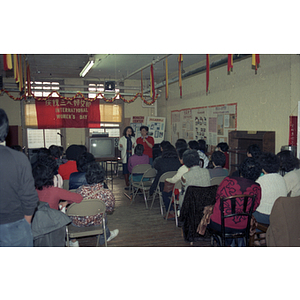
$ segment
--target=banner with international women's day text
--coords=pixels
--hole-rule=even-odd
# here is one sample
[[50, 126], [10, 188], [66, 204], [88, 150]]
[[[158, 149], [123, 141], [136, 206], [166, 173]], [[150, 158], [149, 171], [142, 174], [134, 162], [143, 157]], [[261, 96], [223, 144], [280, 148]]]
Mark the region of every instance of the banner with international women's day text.
[[40, 129], [72, 128], [100, 128], [100, 117], [99, 100], [89, 101], [79, 98], [70, 100], [62, 99], [55, 97], [50, 97], [43, 101], [35, 101], [36, 106], [38, 127]]

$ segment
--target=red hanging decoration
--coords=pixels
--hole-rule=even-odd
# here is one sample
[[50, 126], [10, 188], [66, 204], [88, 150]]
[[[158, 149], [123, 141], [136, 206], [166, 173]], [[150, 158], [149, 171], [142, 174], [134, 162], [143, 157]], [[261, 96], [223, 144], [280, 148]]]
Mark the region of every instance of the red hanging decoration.
[[232, 70], [233, 72], [233, 56], [232, 54], [228, 54], [228, 62], [227, 66], [228, 76]]
[[210, 67], [209, 58], [209, 54], [206, 54], [206, 94], [210, 93], [209, 92], [209, 75]]

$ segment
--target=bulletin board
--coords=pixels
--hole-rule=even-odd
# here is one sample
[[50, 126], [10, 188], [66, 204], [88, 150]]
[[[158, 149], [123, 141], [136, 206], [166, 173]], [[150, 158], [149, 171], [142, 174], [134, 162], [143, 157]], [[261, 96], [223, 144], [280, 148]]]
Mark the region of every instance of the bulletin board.
[[174, 144], [178, 138], [183, 138], [188, 141], [191, 140], [195, 140], [204, 139], [208, 145], [216, 146], [220, 142], [228, 142], [228, 133], [233, 130], [237, 130], [237, 102], [229, 104], [189, 108], [171, 111], [171, 122], [172, 128], [171, 143]]

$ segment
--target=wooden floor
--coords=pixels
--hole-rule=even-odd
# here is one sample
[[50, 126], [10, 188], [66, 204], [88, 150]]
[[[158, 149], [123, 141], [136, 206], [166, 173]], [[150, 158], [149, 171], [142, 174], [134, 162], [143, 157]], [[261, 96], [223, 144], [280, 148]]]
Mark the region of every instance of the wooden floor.
[[[108, 247], [196, 247], [210, 246], [210, 240], [198, 241], [191, 245], [189, 243], [184, 241], [181, 228], [175, 226], [175, 220], [166, 220], [161, 216], [158, 199], [156, 201], [153, 206], [152, 210], [146, 209], [144, 199], [139, 195], [132, 204], [131, 204], [129, 199], [124, 195], [125, 189], [124, 191], [125, 184], [123, 176], [119, 175], [113, 179], [113, 187], [111, 181], [108, 181], [108, 185], [115, 195], [116, 201], [115, 209], [112, 214], [107, 216], [108, 222], [108, 226], [110, 230], [119, 229], [119, 235], [114, 239], [108, 243]], [[94, 247], [96, 244], [96, 237], [78, 238], [80, 247]], [[150, 207], [152, 199], [148, 201], [148, 206]]]

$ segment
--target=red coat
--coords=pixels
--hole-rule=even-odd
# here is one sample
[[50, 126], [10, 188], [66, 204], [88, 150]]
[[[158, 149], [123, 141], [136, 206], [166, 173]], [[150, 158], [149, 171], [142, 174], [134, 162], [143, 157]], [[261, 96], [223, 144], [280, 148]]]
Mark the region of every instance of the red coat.
[[[153, 157], [152, 151], [152, 147], [151, 149], [146, 142], [143, 142], [143, 138], [141, 137], [139, 137], [136, 141], [137, 144], [142, 144], [144, 146], [144, 150], [143, 154], [150, 156], [148, 157], [151, 158]], [[146, 140], [153, 146], [154, 146], [155, 142], [153, 137], [151, 136], [147, 136]]]
[[[218, 188], [216, 195], [216, 202], [214, 206], [213, 213], [211, 216], [210, 220], [218, 224], [221, 224], [220, 197], [227, 197], [242, 194], [255, 195], [255, 201], [253, 213], [259, 205], [261, 198], [261, 188], [259, 184], [251, 180], [245, 178], [239, 177], [226, 177], [221, 183]], [[233, 228], [238, 229], [242, 229], [246, 227], [247, 223], [247, 217], [239, 217], [237, 218], [231, 218], [225, 219], [225, 227]], [[225, 214], [231, 213], [231, 209], [230, 206], [226, 207], [226, 202], [224, 205]], [[238, 199], [236, 209], [238, 210], [239, 205], [242, 205], [243, 202]], [[251, 203], [248, 203], [247, 209], [250, 209]]]
[[70, 160], [64, 164], [60, 165], [58, 169], [58, 173], [62, 176], [63, 180], [69, 180], [70, 174], [74, 172], [78, 172], [77, 167], [76, 161], [72, 160]]

